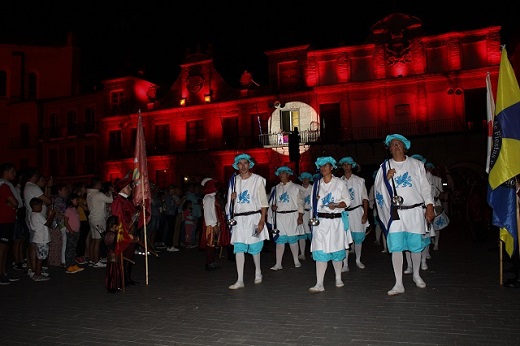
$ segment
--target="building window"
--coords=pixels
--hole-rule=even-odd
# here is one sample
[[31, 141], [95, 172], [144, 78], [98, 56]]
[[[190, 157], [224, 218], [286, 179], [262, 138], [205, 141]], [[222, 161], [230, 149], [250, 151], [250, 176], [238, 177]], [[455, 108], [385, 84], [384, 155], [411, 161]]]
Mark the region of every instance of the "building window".
[[59, 152], [58, 150], [54, 148], [55, 149], [50, 149], [48, 152], [48, 164], [49, 172], [51, 176], [58, 176], [60, 175], [58, 169], [60, 167]]
[[280, 80], [280, 89], [284, 90], [285, 89], [296, 89], [300, 84], [300, 80], [301, 78], [298, 67], [298, 61], [294, 61], [292, 62], [286, 62], [278, 64], [279, 74]]
[[95, 133], [95, 109], [91, 107], [89, 107], [85, 109], [85, 133]]
[[398, 118], [405, 117], [409, 117], [410, 113], [410, 105], [408, 104], [397, 104], [399, 105], [395, 105], [395, 117]]
[[299, 109], [292, 109], [290, 110], [282, 110], [280, 113], [280, 119], [281, 129], [284, 133], [288, 133], [294, 130], [295, 126], [299, 128], [299, 115], [300, 117]]
[[30, 146], [30, 125], [27, 123], [23, 123], [21, 124], [20, 125], [20, 147], [26, 148]]
[[237, 148], [239, 141], [240, 137], [244, 136], [244, 134], [239, 134], [238, 125], [238, 117], [226, 117], [222, 119], [223, 135], [224, 145], [229, 148]]
[[157, 125], [155, 128], [155, 150], [159, 152], [168, 152], [169, 150], [170, 136], [170, 125], [168, 124], [165, 124], [161, 125]]
[[36, 73], [32, 72], [28, 73], [28, 84], [27, 95], [28, 99], [36, 99], [37, 97], [37, 77]]
[[84, 154], [85, 160], [85, 173], [90, 174], [95, 174], [97, 166], [96, 163], [95, 147], [92, 145], [86, 145]]
[[187, 140], [186, 141], [188, 145], [195, 148], [199, 148], [202, 146], [204, 139], [204, 120], [197, 120], [195, 121], [191, 121], [187, 122], [186, 127], [186, 136]]
[[50, 116], [49, 123], [49, 132], [50, 138], [58, 138], [60, 134], [59, 127], [58, 116], [56, 113], [52, 113]]
[[74, 147], [67, 147], [66, 152], [66, 164], [67, 170], [66, 175], [71, 176], [72, 176], [76, 174], [76, 152]]
[[109, 134], [109, 154], [115, 155], [119, 155], [121, 150], [122, 143], [121, 138], [121, 132], [120, 130], [116, 130], [114, 131], [110, 131]]
[[74, 111], [68, 111], [67, 114], [67, 135], [70, 136], [76, 136], [77, 134], [77, 119], [76, 112]]
[[126, 96], [124, 90], [119, 90], [115, 91], [112, 91], [110, 95], [110, 100], [111, 110], [112, 114], [122, 113], [124, 109], [124, 105], [126, 101]]
[[0, 97], [6, 97], [7, 95], [7, 74], [5, 70], [0, 70]]

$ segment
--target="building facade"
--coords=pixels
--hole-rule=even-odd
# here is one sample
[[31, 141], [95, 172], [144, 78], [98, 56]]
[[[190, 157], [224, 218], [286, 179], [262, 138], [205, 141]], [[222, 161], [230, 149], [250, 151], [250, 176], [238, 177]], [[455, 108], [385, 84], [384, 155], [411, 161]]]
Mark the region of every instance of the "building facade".
[[[210, 56], [202, 53], [191, 54], [182, 62], [180, 75], [168, 90], [161, 91], [159, 86], [138, 76], [130, 76], [102, 81], [101, 89], [86, 93], [78, 93], [79, 63], [77, 48], [69, 41], [65, 47], [37, 47], [0, 45], [0, 103], [2, 130], [0, 155], [20, 167], [37, 166], [46, 174], [65, 181], [87, 181], [95, 175], [110, 181], [123, 176], [132, 169], [138, 114], [141, 110], [147, 148], [149, 177], [160, 186], [198, 181], [209, 175], [225, 183], [233, 172], [231, 164], [236, 153], [247, 152], [256, 159], [255, 171], [275, 183], [275, 167], [287, 165], [298, 171], [315, 172], [314, 162], [317, 156], [353, 156], [364, 169], [361, 175], [371, 177], [373, 171], [388, 155], [382, 141], [389, 133], [400, 133], [412, 139], [411, 153], [420, 153], [430, 161], [449, 169], [465, 167], [483, 174], [486, 158], [486, 75], [489, 71], [495, 91], [500, 59], [500, 26], [475, 30], [431, 35], [424, 34], [420, 18], [394, 12], [373, 25], [370, 36], [364, 44], [316, 50], [307, 45], [267, 51], [269, 86], [259, 86], [245, 70], [238, 88], [230, 86], [218, 73]], [[289, 157], [289, 135], [298, 128], [300, 159], [293, 163]]]

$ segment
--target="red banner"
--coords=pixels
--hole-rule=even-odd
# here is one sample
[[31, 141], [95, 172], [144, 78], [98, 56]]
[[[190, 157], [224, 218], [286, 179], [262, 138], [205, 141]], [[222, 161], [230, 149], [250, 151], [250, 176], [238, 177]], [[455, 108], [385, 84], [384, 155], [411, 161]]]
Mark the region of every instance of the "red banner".
[[[151, 193], [148, 175], [146, 150], [146, 146], [142, 121], [141, 111], [139, 109], [139, 112], [134, 160], [134, 167], [133, 174], [134, 188], [132, 194], [133, 202], [135, 206], [141, 209], [144, 204], [145, 208], [144, 216], [142, 211], [138, 221], [138, 228], [141, 228], [144, 224], [149, 222], [151, 217]], [[146, 222], [144, 219], [146, 216]]]

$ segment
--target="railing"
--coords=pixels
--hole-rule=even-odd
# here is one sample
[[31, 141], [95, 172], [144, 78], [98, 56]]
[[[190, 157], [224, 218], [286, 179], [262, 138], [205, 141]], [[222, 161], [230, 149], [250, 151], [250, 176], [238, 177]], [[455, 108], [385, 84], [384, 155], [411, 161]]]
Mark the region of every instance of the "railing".
[[46, 141], [54, 139], [62, 139], [70, 137], [80, 137], [84, 136], [88, 134], [98, 134], [99, 130], [97, 123], [77, 123], [79, 124], [50, 128], [43, 128], [41, 131], [39, 140]]

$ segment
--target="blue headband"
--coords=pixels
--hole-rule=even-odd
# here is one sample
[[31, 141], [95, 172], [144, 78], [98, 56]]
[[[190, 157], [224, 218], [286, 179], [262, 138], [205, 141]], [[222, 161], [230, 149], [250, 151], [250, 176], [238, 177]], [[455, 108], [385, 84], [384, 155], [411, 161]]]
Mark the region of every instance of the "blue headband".
[[411, 144], [411, 143], [408, 139], [403, 136], [399, 134], [393, 134], [391, 135], [387, 135], [386, 139], [385, 140], [385, 144], [388, 148], [390, 146], [390, 142], [395, 139], [400, 140], [405, 145], [405, 149], [407, 150], [410, 148]]
[[324, 165], [328, 163], [334, 168], [337, 168], [336, 164], [336, 160], [332, 157], [329, 156], [325, 157], [320, 157], [316, 160], [315, 165], [316, 163], [317, 168], [319, 168]]
[[310, 179], [311, 181], [313, 180], [313, 176], [308, 172], [302, 172], [298, 178], [299, 180], [303, 181], [303, 179]]
[[275, 175], [278, 176], [282, 173], [284, 172], [290, 175], [293, 175], [293, 172], [289, 167], [285, 166], [281, 166], [275, 171]]
[[234, 162], [232, 165], [235, 170], [239, 170], [238, 165], [239, 161], [244, 159], [249, 161], [250, 167], [248, 168], [252, 168], [254, 166], [254, 162], [252, 160], [251, 156], [247, 154], [243, 153], [244, 154], [240, 154], [235, 157]]
[[343, 166], [345, 164], [350, 164], [354, 169], [357, 165], [357, 164], [353, 159], [353, 158], [349, 156], [341, 159], [338, 164], [341, 166]]
[[426, 163], [426, 159], [421, 155], [419, 154], [415, 154], [411, 156], [411, 157], [416, 159], [424, 163]]

